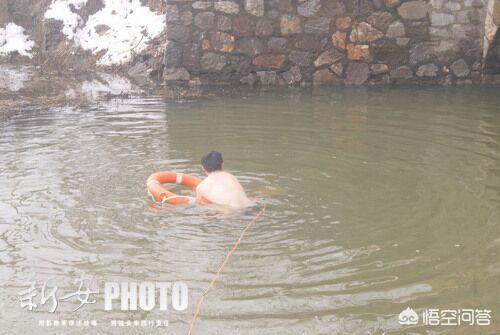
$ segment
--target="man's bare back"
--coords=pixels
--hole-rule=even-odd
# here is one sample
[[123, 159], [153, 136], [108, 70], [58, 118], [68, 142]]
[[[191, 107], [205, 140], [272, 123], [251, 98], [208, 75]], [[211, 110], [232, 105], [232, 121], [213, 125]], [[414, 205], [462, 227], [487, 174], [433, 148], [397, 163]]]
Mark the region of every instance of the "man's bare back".
[[236, 208], [249, 207], [253, 202], [247, 197], [243, 188], [235, 176], [223, 170], [222, 159], [222, 155], [217, 152], [211, 151], [202, 158], [202, 166], [207, 175], [207, 176], [198, 186], [196, 190], [197, 196], [211, 203]]

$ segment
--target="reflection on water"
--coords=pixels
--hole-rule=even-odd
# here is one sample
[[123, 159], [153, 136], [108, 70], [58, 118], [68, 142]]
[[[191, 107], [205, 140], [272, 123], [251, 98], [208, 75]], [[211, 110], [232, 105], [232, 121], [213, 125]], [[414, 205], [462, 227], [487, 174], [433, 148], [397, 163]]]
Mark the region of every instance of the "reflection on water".
[[[171, 169], [200, 175], [199, 159], [206, 150], [217, 149], [224, 154], [226, 168], [236, 174], [250, 194], [269, 206], [265, 214], [249, 232], [204, 304], [196, 334], [403, 334], [411, 331], [398, 324], [397, 315], [408, 306], [420, 311], [426, 308], [492, 308], [494, 324], [485, 331], [498, 333], [500, 257], [499, 209], [500, 205], [500, 99], [495, 89], [471, 88], [370, 89], [259, 92], [242, 97], [168, 104], [158, 99], [116, 101], [86, 109], [68, 108], [26, 112], [1, 125], [0, 140], [0, 319], [8, 323], [9, 334], [33, 329], [38, 319], [52, 317], [46, 313], [21, 311], [17, 294], [31, 274], [42, 280], [49, 278], [62, 290], [69, 289], [81, 272], [98, 281], [185, 281], [190, 289], [190, 303], [187, 312], [104, 312], [102, 300], [71, 315], [72, 305], [59, 309], [55, 317], [105, 320], [134, 318], [168, 319], [170, 334], [186, 334], [196, 301], [227, 251], [257, 210], [222, 215], [203, 208], [164, 207], [160, 209], [148, 205], [144, 182], [153, 171]], [[411, 333], [473, 334], [479, 329], [413, 326]], [[104, 321], [95, 333], [139, 334], [140, 328], [112, 328]], [[37, 328], [37, 333], [87, 333], [80, 328]], [[150, 328], [149, 333], [165, 333]]]

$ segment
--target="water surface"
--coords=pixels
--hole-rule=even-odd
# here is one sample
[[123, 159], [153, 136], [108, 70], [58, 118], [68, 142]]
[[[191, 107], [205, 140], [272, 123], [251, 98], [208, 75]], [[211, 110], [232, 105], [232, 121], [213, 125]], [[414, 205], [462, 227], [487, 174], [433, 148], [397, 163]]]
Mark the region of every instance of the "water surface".
[[[91, 333], [114, 334], [138, 334], [146, 331], [140, 327], [111, 328], [110, 319], [168, 319], [171, 325], [163, 330], [147, 329], [147, 333], [186, 334], [197, 299], [241, 231], [257, 211], [227, 214], [200, 208], [152, 206], [146, 195], [145, 182], [150, 173], [161, 170], [179, 170], [200, 176], [199, 159], [208, 149], [222, 151], [227, 169], [237, 175], [249, 194], [268, 209], [249, 232], [205, 302], [194, 334], [456, 334], [499, 333], [500, 225], [500, 97], [496, 88], [374, 88], [366, 89], [255, 92], [240, 96], [173, 103], [157, 98], [117, 100], [82, 109], [69, 107], [24, 112], [0, 125], [0, 319], [4, 323], [1, 332], [9, 334], [36, 330], [36, 334], [87, 334], [89, 329], [67, 328], [35, 328], [39, 319], [97, 319], [100, 323]], [[55, 315], [46, 312], [49, 304], [32, 313], [20, 309], [18, 292], [26, 288], [25, 280], [34, 274], [39, 283], [49, 278], [62, 291], [72, 290], [74, 281], [82, 272], [101, 285], [106, 281], [185, 281], [189, 288], [189, 308], [184, 312], [104, 312], [102, 299], [71, 314], [77, 303], [61, 303]], [[404, 327], [398, 324], [397, 315], [409, 305], [419, 312], [426, 308], [491, 308], [494, 325], [488, 328], [468, 327]]]

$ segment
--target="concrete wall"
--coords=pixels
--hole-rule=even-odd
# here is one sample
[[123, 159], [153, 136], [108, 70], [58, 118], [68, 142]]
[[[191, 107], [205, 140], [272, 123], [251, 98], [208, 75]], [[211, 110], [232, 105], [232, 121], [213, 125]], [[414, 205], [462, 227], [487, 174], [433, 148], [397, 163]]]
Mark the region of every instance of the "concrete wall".
[[484, 47], [484, 31], [488, 0], [307, 0], [233, 0], [229, 1], [197, 0], [167, 0], [167, 19], [164, 79], [168, 82], [195, 80], [204, 83], [240, 83], [254, 85], [347, 85], [401, 83], [432, 83], [447, 84], [480, 82]]
[[500, 24], [500, 0], [489, 0], [486, 10], [485, 27], [483, 45], [483, 56], [484, 60], [483, 71], [483, 82], [500, 82], [500, 36], [498, 28]]

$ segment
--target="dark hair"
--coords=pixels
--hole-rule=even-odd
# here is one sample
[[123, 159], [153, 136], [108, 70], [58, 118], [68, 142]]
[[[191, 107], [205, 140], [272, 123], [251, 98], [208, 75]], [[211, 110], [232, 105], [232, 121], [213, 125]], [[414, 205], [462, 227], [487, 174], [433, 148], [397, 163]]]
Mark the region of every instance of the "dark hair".
[[203, 167], [207, 172], [211, 172], [219, 170], [222, 170], [222, 166], [223, 160], [221, 153], [220, 153], [216, 151], [210, 151], [202, 157], [201, 162], [201, 163]]

